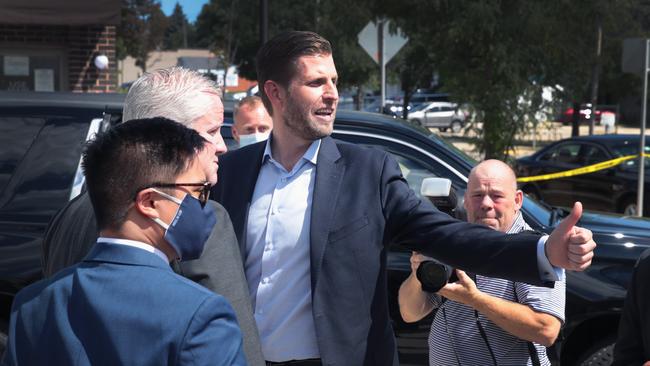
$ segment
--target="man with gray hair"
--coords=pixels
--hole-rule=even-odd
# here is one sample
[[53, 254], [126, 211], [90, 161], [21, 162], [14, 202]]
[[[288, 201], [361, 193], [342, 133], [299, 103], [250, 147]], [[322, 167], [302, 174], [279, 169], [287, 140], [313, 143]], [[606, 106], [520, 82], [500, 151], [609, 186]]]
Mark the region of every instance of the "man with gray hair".
[[[191, 70], [175, 67], [147, 73], [134, 82], [126, 97], [123, 110], [123, 121], [148, 118], [161, 117], [175, 120], [195, 130], [211, 144], [206, 145], [209, 153], [200, 155], [208, 182], [216, 184], [219, 158], [227, 149], [220, 132], [223, 122], [223, 108], [218, 87], [210, 80]], [[249, 365], [264, 365], [257, 328], [254, 320], [239, 248], [229, 215], [220, 204], [210, 201], [217, 213], [217, 222], [199, 259], [179, 263], [174, 270], [186, 277], [225, 297], [235, 310], [244, 340], [244, 352]], [[48, 228], [43, 243], [43, 265], [45, 277], [49, 277], [60, 270], [81, 261], [95, 242], [98, 234], [94, 212], [86, 191], [65, 206], [53, 219]]]

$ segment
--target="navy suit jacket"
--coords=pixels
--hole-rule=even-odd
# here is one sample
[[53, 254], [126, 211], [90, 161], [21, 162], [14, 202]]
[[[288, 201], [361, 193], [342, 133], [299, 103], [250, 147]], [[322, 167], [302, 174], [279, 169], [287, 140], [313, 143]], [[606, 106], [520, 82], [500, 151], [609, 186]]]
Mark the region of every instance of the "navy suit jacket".
[[12, 308], [7, 347], [4, 363], [9, 365], [245, 365], [241, 335], [233, 310], [224, 298], [174, 273], [169, 266], [156, 256], [141, 249], [122, 245], [98, 243], [81, 263], [61, 271], [51, 278], [26, 287], [17, 294]]
[[[527, 234], [507, 235], [491, 229], [453, 219], [417, 197], [409, 188], [396, 162], [384, 151], [341, 142], [326, 136], [322, 141], [318, 156], [312, 207], [310, 235], [312, 302], [318, 345], [323, 363], [329, 365], [389, 365], [398, 363], [394, 337], [388, 311], [386, 259], [388, 247], [392, 244], [400, 244], [439, 259], [455, 267], [484, 275], [541, 285], [536, 256], [536, 247], [539, 235]], [[229, 153], [220, 158], [220, 179], [213, 191], [214, 197], [229, 211], [244, 256], [246, 252], [245, 234], [248, 211], [261, 164], [265, 143], [258, 143]]]

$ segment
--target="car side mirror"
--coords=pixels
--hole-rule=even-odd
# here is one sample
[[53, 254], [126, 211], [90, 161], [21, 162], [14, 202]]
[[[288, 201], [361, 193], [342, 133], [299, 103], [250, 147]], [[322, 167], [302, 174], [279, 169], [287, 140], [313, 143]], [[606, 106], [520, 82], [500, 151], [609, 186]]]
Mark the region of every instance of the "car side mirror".
[[426, 197], [441, 211], [453, 216], [458, 203], [458, 199], [449, 179], [445, 178], [430, 177], [423, 179], [420, 192], [422, 196]]

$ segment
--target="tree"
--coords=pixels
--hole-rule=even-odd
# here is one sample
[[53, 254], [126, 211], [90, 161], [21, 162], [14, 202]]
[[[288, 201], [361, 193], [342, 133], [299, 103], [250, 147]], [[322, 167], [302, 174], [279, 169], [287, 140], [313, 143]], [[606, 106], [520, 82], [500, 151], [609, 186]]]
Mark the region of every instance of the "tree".
[[[340, 0], [308, 2], [298, 2], [286, 0], [275, 0], [269, 3], [269, 33], [270, 37], [287, 30], [310, 30], [318, 32], [332, 42], [342, 87], [359, 86], [366, 82], [373, 67], [372, 61], [365, 56], [362, 49], [356, 44], [356, 35], [363, 27], [370, 17], [366, 0], [359, 2], [352, 2]], [[259, 0], [211, 0], [202, 10], [197, 19], [197, 37], [199, 46], [207, 47], [223, 57], [227, 65], [238, 65], [239, 74], [250, 79], [255, 79], [256, 75], [254, 59], [259, 47], [259, 27], [258, 22]], [[339, 9], [346, 8], [346, 17], [340, 16]]]
[[172, 13], [168, 18], [168, 26], [165, 32], [164, 43], [164, 50], [176, 50], [180, 48], [186, 48], [191, 47], [194, 43], [194, 26], [189, 23], [179, 3], [176, 4]]
[[231, 65], [237, 65], [239, 69], [239, 74], [248, 78], [253, 78], [255, 74], [254, 67], [254, 55], [257, 49], [258, 37], [257, 13], [258, 9], [258, 0], [211, 0], [208, 4], [204, 5], [197, 19], [196, 26], [197, 46], [207, 48], [217, 55], [221, 57], [226, 68]]
[[162, 47], [164, 36], [168, 23], [167, 18], [162, 11], [159, 3], [153, 0], [122, 0], [122, 20], [120, 25], [117, 30], [117, 36], [118, 42], [116, 43], [118, 59], [122, 59], [128, 55], [134, 57], [136, 61], [136, 65], [146, 72], [146, 65], [149, 53], [154, 50]]
[[[482, 127], [474, 126], [481, 137], [476, 145], [486, 158], [506, 159], [516, 135], [525, 128], [543, 106], [542, 92], [545, 86], [561, 86], [565, 97], [587, 99], [590, 82], [593, 78], [595, 47], [595, 18], [602, 24], [606, 34], [617, 34], [614, 25], [618, 23], [618, 29], [631, 28], [629, 24], [640, 1], [629, 0], [569, 1], [557, 0], [543, 1], [492, 0], [484, 1], [460, 0], [450, 1], [400, 0], [380, 0], [379, 12], [391, 16], [413, 42], [424, 44], [431, 50], [427, 59], [440, 74], [444, 87], [457, 101], [468, 102], [482, 114]], [[620, 54], [608, 53], [606, 44], [601, 65], [611, 67], [613, 59], [620, 59]]]

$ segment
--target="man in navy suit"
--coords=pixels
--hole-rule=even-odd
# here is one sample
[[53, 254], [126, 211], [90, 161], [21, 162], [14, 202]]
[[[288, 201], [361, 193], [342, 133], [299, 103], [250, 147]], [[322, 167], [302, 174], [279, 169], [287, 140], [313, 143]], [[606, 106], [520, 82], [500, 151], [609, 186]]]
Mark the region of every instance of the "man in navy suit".
[[12, 309], [6, 355], [3, 364], [16, 365], [245, 365], [241, 335], [233, 310], [224, 298], [173, 272], [169, 264], [173, 259], [188, 260], [199, 257], [216, 221], [214, 208], [207, 204], [210, 186], [201, 161], [214, 152], [204, 147], [206, 142], [197, 132], [170, 120], [156, 118], [129, 121], [103, 133], [87, 147], [83, 157], [83, 165], [88, 191], [100, 230], [100, 236], [92, 250], [82, 262], [21, 290], [15, 298]]
[[571, 215], [547, 238], [531, 234], [506, 235], [484, 227], [455, 220], [417, 198], [406, 183], [397, 164], [386, 152], [336, 141], [330, 138], [338, 100], [337, 75], [329, 42], [315, 33], [294, 31], [280, 34], [262, 46], [257, 55], [257, 73], [262, 99], [275, 124], [270, 140], [245, 147], [224, 156], [220, 165], [222, 176], [214, 190], [216, 198], [229, 212], [240, 244], [255, 316], [267, 365], [392, 365], [398, 363], [394, 337], [388, 313], [386, 274], [386, 252], [389, 244], [398, 243], [441, 260], [455, 267], [479, 274], [538, 284], [549, 284], [558, 279], [553, 266], [581, 270], [590, 264], [595, 244], [589, 231], [574, 226], [581, 214], [581, 205], [577, 203]]

